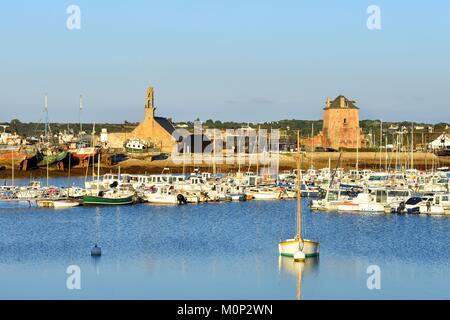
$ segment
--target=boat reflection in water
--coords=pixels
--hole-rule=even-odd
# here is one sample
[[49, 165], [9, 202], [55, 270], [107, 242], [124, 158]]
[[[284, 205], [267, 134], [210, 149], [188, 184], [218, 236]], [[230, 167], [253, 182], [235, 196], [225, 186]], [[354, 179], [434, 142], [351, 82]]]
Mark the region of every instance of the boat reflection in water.
[[301, 285], [302, 277], [306, 275], [310, 274], [317, 270], [318, 265], [319, 261], [319, 257], [313, 257], [301, 262], [297, 262], [293, 260], [293, 259], [289, 257], [279, 256], [278, 264], [279, 272], [284, 272], [293, 276], [297, 276], [297, 299], [301, 301]]

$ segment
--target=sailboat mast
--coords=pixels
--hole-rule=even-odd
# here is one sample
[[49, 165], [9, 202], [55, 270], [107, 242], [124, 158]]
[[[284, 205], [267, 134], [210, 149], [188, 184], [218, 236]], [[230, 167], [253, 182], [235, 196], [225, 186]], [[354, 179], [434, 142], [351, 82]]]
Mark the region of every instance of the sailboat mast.
[[[241, 152], [240, 147], [241, 141], [241, 136], [243, 131], [242, 128], [239, 131], [238, 144], [237, 148], [238, 156], [238, 160], [237, 158], [238, 164], [238, 172], [240, 176], [241, 170]], [[215, 157], [215, 154], [214, 155]]]
[[12, 160], [11, 166], [12, 164], [12, 185], [14, 188], [15, 180], [14, 164], [14, 152], [16, 151], [12, 150], [12, 153], [11, 160], [12, 158], [11, 162]]
[[95, 126], [95, 122], [94, 122], [92, 131], [91, 142], [91, 149], [89, 150], [94, 150], [94, 152], [92, 154], [92, 181], [95, 181], [94, 177], [95, 173], [95, 151], [94, 142]]
[[[276, 146], [276, 152], [277, 150], [276, 159], [276, 178], [277, 186], [279, 182], [279, 178], [280, 162], [280, 146], [279, 141]], [[279, 140], [279, 135], [278, 138]]]
[[412, 122], [411, 126], [411, 169], [414, 169], [414, 122]]
[[387, 171], [388, 169], [388, 162], [389, 158], [388, 149], [388, 137], [386, 134], [385, 139], [385, 167]]
[[360, 133], [358, 129], [357, 136], [357, 140], [356, 157], [356, 171], [358, 172], [357, 174], [359, 175], [359, 149], [360, 137]]
[[47, 142], [47, 146], [46, 163], [46, 180], [47, 188], [49, 185], [49, 166], [50, 146], [50, 140], [48, 136], [48, 97], [46, 94], [44, 99], [45, 107], [44, 105], [45, 111], [46, 122], [45, 125], [45, 134]]
[[44, 100], [44, 104], [45, 120], [45, 137], [48, 138], [48, 97], [49, 96], [45, 95]]
[[301, 154], [300, 149], [300, 133], [301, 132], [297, 131], [297, 237], [300, 241], [301, 237], [301, 171], [300, 158]]
[[382, 167], [382, 147], [383, 143], [382, 139], [383, 135], [383, 122], [384, 121], [380, 120], [380, 134], [379, 151], [380, 155], [379, 156], [379, 169], [381, 173]]
[[100, 178], [100, 170], [101, 158], [101, 154], [99, 151], [98, 156], [98, 166], [97, 171], [98, 169], [97, 178], [97, 197], [99, 194]]
[[80, 130], [79, 134], [81, 137], [82, 127], [82, 119], [83, 103], [83, 96], [81, 95], [80, 94], [79, 110], [79, 114]]
[[256, 144], [256, 179], [255, 183], [256, 187], [258, 185], [259, 167], [259, 151], [260, 144], [259, 146], [260, 140], [260, 132], [261, 128], [262, 127], [258, 126], [258, 132]]
[[312, 123], [311, 132], [311, 141], [312, 151], [310, 161], [310, 169], [313, 169], [314, 154], [315, 150], [314, 135], [314, 122]]
[[214, 129], [213, 134], [214, 135], [213, 140], [214, 141], [213, 144], [213, 175], [216, 176], [216, 145], [216, 129]]
[[[395, 158], [395, 171], [398, 171], [398, 144], [399, 146], [398, 139], [398, 133], [395, 133], [395, 136], [393, 136], [393, 139], [395, 139], [395, 153], [396, 151]], [[393, 143], [394, 145], [394, 142]]]
[[[267, 133], [268, 137], [268, 146], [267, 144], [268, 156], [269, 158], [267, 162], [267, 175], [269, 175], [271, 174], [271, 170], [270, 169], [272, 165], [272, 158], [271, 154], [272, 150], [271, 146], [272, 144], [272, 139], [271, 134]], [[272, 131], [272, 128], [270, 128], [270, 131]]]
[[70, 197], [70, 186], [71, 170], [71, 159], [72, 155], [69, 151], [68, 153], [69, 158], [68, 163], [68, 184], [67, 199], [71, 198]]
[[186, 145], [184, 142], [183, 147], [183, 154], [182, 169], [182, 173], [184, 177], [185, 175], [185, 169], [186, 153]]

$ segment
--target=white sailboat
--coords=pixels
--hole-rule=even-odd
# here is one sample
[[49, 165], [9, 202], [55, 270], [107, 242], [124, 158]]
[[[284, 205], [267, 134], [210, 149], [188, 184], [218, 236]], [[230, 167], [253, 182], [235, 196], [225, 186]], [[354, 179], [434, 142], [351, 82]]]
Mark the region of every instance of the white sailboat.
[[319, 252], [320, 244], [317, 242], [311, 240], [303, 239], [301, 235], [301, 193], [300, 189], [301, 181], [300, 150], [300, 138], [298, 132], [297, 141], [297, 148], [298, 152], [297, 167], [298, 172], [297, 177], [297, 236], [293, 239], [288, 239], [279, 243], [279, 254], [282, 256], [293, 257], [297, 261], [301, 261], [308, 257], [318, 256]]

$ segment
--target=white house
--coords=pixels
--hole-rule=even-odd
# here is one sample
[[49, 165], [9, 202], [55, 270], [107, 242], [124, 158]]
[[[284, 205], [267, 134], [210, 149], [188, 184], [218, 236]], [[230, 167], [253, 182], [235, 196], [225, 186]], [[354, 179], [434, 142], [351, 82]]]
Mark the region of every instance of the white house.
[[108, 143], [108, 132], [106, 128], [102, 128], [100, 135], [100, 139], [101, 143], [105, 144]]
[[436, 139], [430, 143], [428, 144], [428, 148], [433, 150], [442, 148], [443, 147], [450, 147], [450, 137], [444, 133], [441, 135]]

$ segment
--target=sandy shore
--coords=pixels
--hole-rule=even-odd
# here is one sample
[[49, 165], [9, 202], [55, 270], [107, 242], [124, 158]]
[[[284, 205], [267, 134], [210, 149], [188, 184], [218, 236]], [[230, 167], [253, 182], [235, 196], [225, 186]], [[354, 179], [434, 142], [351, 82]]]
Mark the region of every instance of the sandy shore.
[[[166, 167], [173, 173], [192, 172], [196, 167], [203, 171], [213, 172], [213, 166], [211, 163], [193, 164], [185, 164], [184, 169], [182, 164], [178, 164], [169, 159], [152, 161], [146, 160], [129, 159], [112, 166], [108, 166], [104, 163], [102, 164], [101, 173], [118, 172], [119, 166], [122, 173], [156, 174], [161, 173]], [[338, 164], [340, 153], [302, 153], [302, 168], [307, 169], [312, 165], [316, 168], [322, 168], [331, 165], [331, 169], [337, 166], [347, 169], [352, 169], [356, 167], [356, 153], [342, 153]], [[394, 168], [396, 164], [409, 167], [411, 155], [409, 154], [396, 155], [395, 153], [382, 154], [375, 152], [361, 152], [359, 155], [359, 169], [372, 169], [376, 170], [380, 168], [380, 158], [383, 169], [387, 163], [389, 168]], [[431, 169], [434, 164], [434, 167], [450, 166], [450, 157], [438, 157], [428, 153], [414, 153], [414, 167], [420, 169]], [[256, 164], [249, 165], [248, 162], [239, 166], [235, 157], [234, 164], [216, 164], [216, 171], [223, 173], [242, 171], [256, 171]], [[46, 168], [41, 168], [29, 171], [19, 171], [17, 166], [14, 173], [15, 178], [45, 177], [47, 174]], [[280, 154], [279, 167], [280, 171], [289, 170], [296, 168], [295, 156], [291, 154]], [[92, 175], [92, 168], [73, 167], [71, 171], [71, 176], [79, 176]], [[3, 162], [0, 166], [4, 167], [0, 172], [0, 179], [11, 179], [11, 163]], [[68, 172], [54, 168], [50, 168], [49, 173], [50, 177], [67, 176]], [[267, 164], [260, 164], [259, 167], [267, 167]]]

